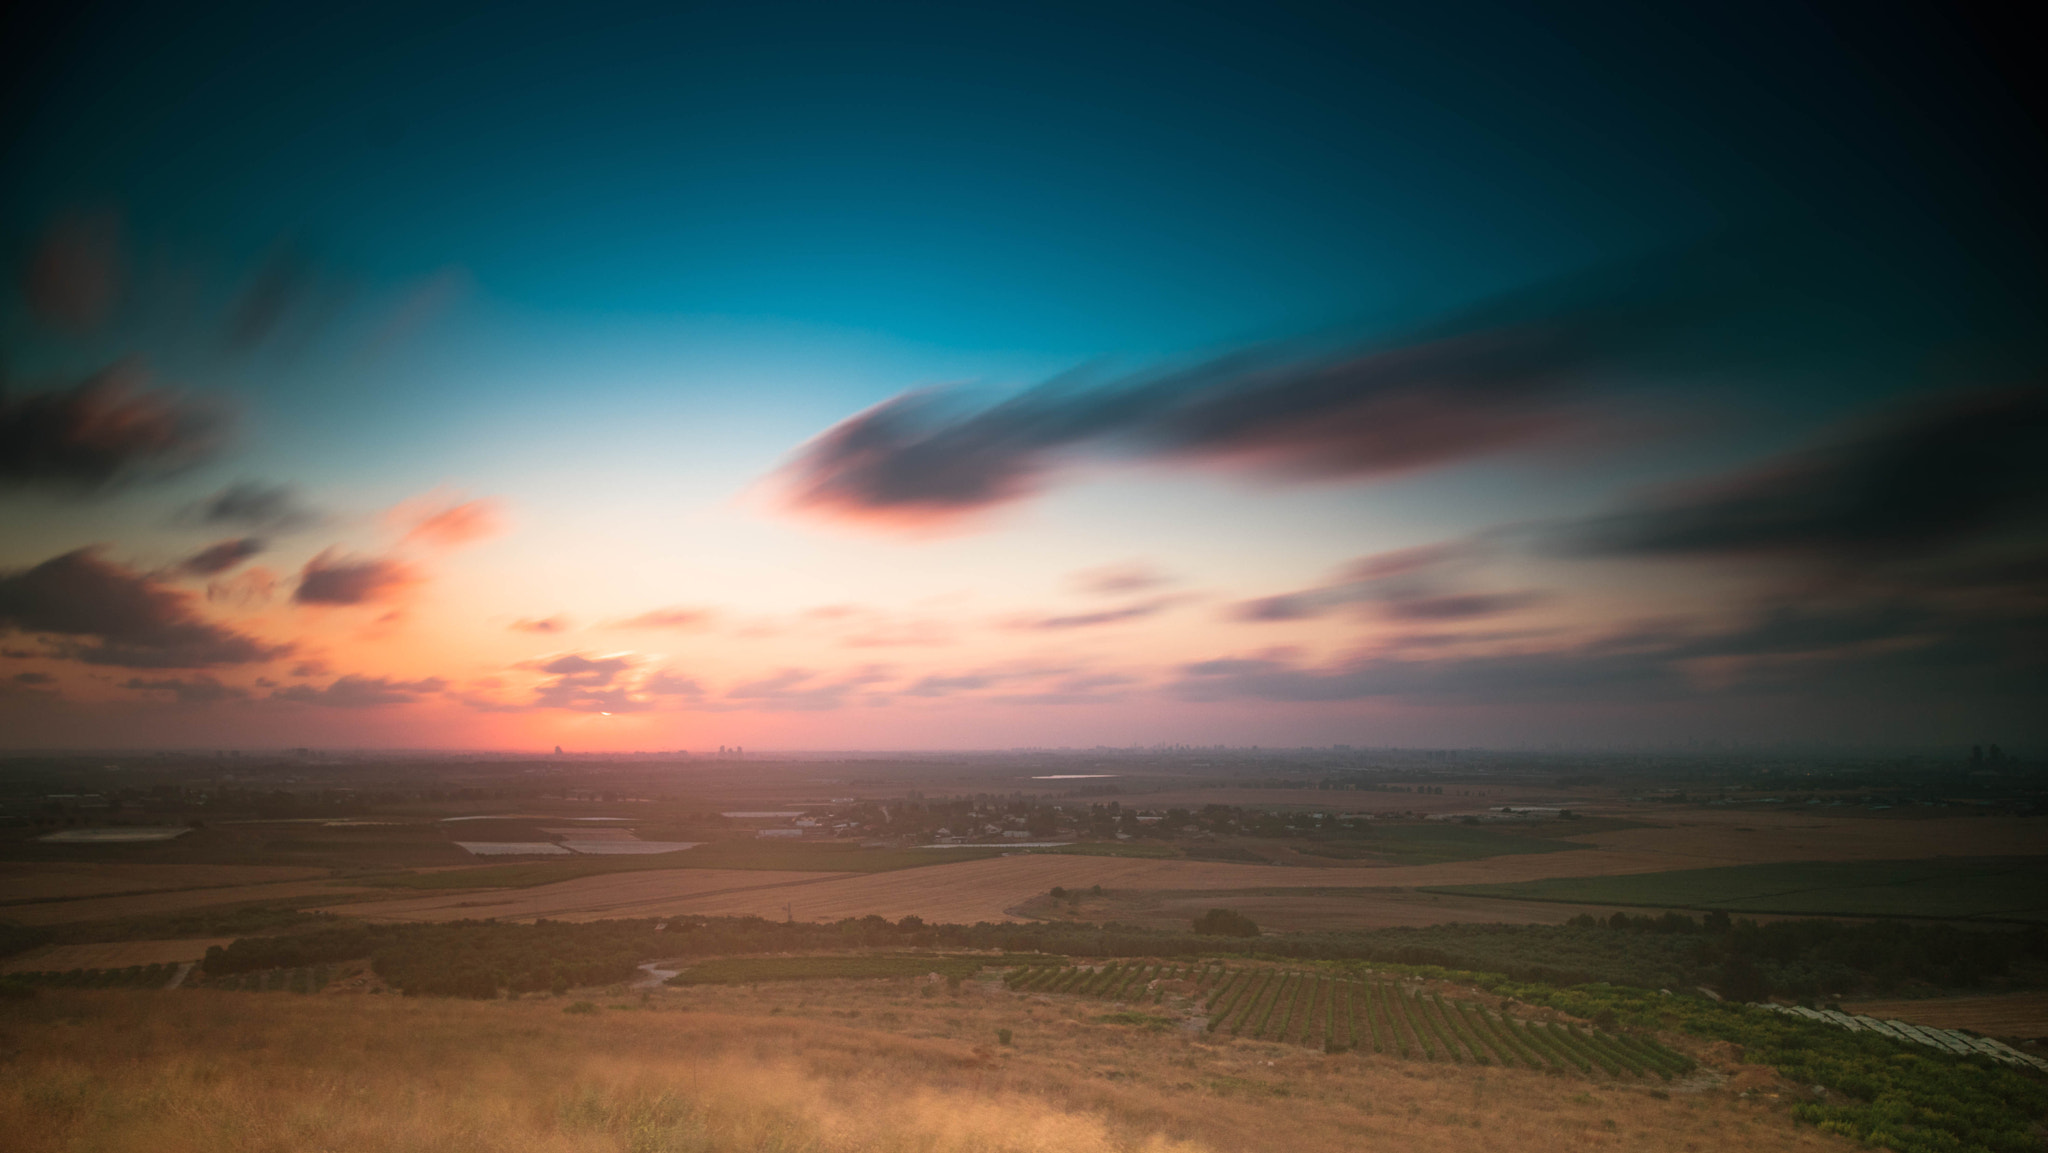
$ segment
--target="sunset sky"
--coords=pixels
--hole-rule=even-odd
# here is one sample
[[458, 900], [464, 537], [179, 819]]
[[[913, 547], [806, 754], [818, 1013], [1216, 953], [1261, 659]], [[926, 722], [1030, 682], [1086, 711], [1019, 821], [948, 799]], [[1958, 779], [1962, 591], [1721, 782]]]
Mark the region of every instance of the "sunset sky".
[[1192, 744], [1612, 747], [1717, 742], [2023, 748], [2048, 734], [2048, 472], [2042, 140], [2013, 86], [2019, 46], [1910, 8], [1623, 5], [838, 5], [118, 7], [19, 18], [8, 40], [1, 226], [9, 272], [0, 311], [0, 747], [907, 748]]

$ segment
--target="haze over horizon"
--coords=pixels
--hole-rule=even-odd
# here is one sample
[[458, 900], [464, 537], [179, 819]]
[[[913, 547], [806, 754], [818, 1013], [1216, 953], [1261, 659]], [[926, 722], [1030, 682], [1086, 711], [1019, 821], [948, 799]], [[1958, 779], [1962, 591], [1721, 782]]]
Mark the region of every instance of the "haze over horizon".
[[2016, 48], [1958, 13], [1739, 3], [1691, 13], [1602, 4], [1379, 11], [1176, 5], [964, 10], [905, 5], [222, 8], [203, 13], [140, 5], [27, 16], [8, 53], [0, 197], [0, 748], [911, 749], [1192, 745], [1669, 748], [1692, 742], [2038, 750], [2048, 727], [2048, 433], [2043, 154]]

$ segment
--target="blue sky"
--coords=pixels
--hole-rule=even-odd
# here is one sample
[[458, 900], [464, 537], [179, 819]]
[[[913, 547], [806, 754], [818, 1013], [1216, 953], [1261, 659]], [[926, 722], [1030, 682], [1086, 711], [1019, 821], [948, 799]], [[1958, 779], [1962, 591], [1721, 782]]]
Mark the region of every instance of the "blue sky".
[[[0, 592], [39, 741], [72, 742], [106, 716], [137, 742], [241, 731], [301, 744], [375, 714], [393, 741], [545, 743], [587, 720], [542, 668], [564, 654], [632, 653], [590, 687], [637, 715], [603, 744], [1014, 744], [1054, 709], [1075, 732], [1172, 741], [1190, 724], [1245, 742], [1303, 728], [1346, 742], [1552, 739], [1606, 716], [1587, 739], [1677, 739], [1759, 708], [1787, 738], [1846, 737], [1840, 710], [1783, 670], [1783, 645], [1739, 670], [1703, 635], [1788, 613], [1885, 615], [1896, 627], [1798, 651], [1817, 669], [1889, 642], [1932, 652], [2023, 610], [2018, 592], [1816, 587], [1788, 569], [1843, 562], [1734, 542], [1662, 559], [1558, 559], [1587, 519], [1813, 475], [1806, 499], [1846, 516], [1848, 480], [1898, 458], [1915, 428], [1966, 419], [1984, 390], [2038, 387], [2038, 149], [1984, 27], [1927, 8], [1865, 20], [1821, 6], [1735, 5], [1682, 13], [1615, 5], [798, 5], [220, 6], [204, 14], [142, 5], [28, 19], [10, 105], [0, 223], [20, 269], [0, 327], [11, 397], [59, 396], [110, 363], [233, 418], [198, 464], [101, 477], [20, 469], [0, 496], [0, 581], [92, 546], [94, 562], [188, 600], [187, 615], [291, 648], [274, 662], [174, 664], [181, 692], [79, 657], [49, 605]], [[1596, 687], [1541, 714], [1420, 675], [1425, 660], [1576, 660], [1655, 621], [1687, 635], [1663, 651], [1669, 692], [1624, 725]], [[1343, 575], [1379, 555], [1454, 541], [1461, 561], [1434, 574], [1476, 600], [1428, 658], [1394, 606], [1423, 602]], [[1975, 538], [1925, 533], [1888, 565], [2018, 564], [2037, 532], [2000, 510]], [[1121, 564], [1157, 575], [1127, 615], [1041, 637], [1019, 621], [1068, 619], [1075, 574]], [[411, 574], [352, 604], [309, 606], [297, 593], [322, 556], [378, 558]], [[288, 490], [315, 515], [282, 530], [195, 514], [237, 480]], [[164, 577], [183, 553], [238, 530], [263, 533], [258, 576]], [[350, 678], [442, 687], [372, 693], [345, 723], [289, 689]], [[848, 604], [930, 644], [891, 644], [883, 662], [813, 611]], [[780, 713], [738, 690], [789, 669], [847, 688]], [[1897, 740], [1949, 740], [2008, 721], [1994, 705], [1897, 722]], [[719, 623], [681, 638], [599, 628], [666, 605], [698, 605]], [[1233, 604], [1340, 586], [1312, 621], [1247, 623]], [[909, 707], [941, 665], [1022, 689]], [[1206, 661], [1286, 667], [1296, 680], [1242, 679], [1222, 707]], [[1973, 670], [2001, 684], [2037, 684], [2022, 656], [1970, 649]], [[434, 508], [489, 508], [491, 531], [419, 535]], [[697, 696], [650, 694], [657, 672], [695, 678]], [[2006, 427], [2033, 428], [2030, 392], [2000, 408]], [[2035, 483], [2000, 472], [1958, 502]], [[1886, 666], [1885, 691], [1913, 696], [1913, 672]], [[1081, 367], [1087, 388], [1025, 391]], [[541, 635], [513, 625], [556, 616], [580, 623]], [[60, 297], [104, 273], [106, 300]], [[945, 414], [901, 404], [947, 387]], [[853, 436], [893, 438], [882, 456], [849, 448]]]

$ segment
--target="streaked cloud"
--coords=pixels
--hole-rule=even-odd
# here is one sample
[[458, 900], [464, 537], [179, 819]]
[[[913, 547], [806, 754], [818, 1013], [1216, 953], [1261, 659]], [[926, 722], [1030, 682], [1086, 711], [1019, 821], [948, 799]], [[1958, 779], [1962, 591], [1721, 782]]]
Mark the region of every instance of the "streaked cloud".
[[197, 668], [265, 662], [290, 653], [291, 644], [269, 644], [203, 618], [195, 611], [194, 596], [103, 558], [94, 548], [69, 552], [20, 572], [0, 577], [0, 627], [43, 638], [53, 655], [86, 663], [135, 668]]
[[0, 486], [43, 485], [95, 492], [143, 479], [159, 479], [204, 460], [219, 447], [225, 430], [225, 411], [217, 405], [148, 385], [148, 375], [136, 361], [122, 361], [70, 386], [21, 394], [0, 393]]
[[303, 567], [293, 600], [302, 604], [343, 606], [388, 602], [423, 580], [422, 575], [412, 565], [390, 558], [348, 556], [332, 548], [321, 552]]

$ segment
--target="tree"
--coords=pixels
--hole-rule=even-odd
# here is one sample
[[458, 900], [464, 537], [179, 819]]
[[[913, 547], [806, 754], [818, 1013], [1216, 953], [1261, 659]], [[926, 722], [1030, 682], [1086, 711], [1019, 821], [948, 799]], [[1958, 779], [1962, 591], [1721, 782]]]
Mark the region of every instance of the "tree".
[[1761, 1002], [1769, 993], [1769, 986], [1764, 976], [1749, 959], [1738, 954], [1729, 957], [1723, 967], [1719, 991], [1725, 1000], [1740, 1002]]
[[1192, 922], [1194, 932], [1205, 935], [1243, 937], [1257, 937], [1260, 933], [1258, 926], [1248, 917], [1233, 910], [1213, 907]]

